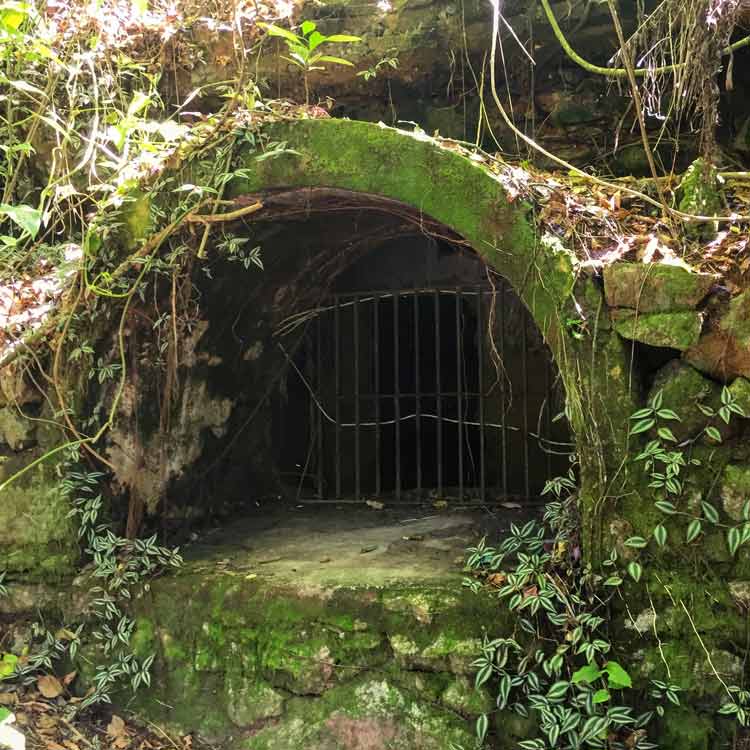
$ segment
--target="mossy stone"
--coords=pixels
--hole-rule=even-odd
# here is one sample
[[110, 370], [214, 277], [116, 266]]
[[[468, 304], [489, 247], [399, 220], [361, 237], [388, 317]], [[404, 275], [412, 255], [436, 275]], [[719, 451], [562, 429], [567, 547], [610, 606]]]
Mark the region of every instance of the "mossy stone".
[[4, 408], [0, 408], [0, 444], [5, 443], [12, 451], [19, 451], [34, 445], [36, 441], [35, 435], [36, 431], [36, 425], [34, 421], [21, 414], [15, 407], [9, 406]]
[[731, 519], [738, 522], [743, 521], [743, 509], [745, 504], [750, 498], [750, 466], [730, 464], [725, 467], [721, 484], [721, 497], [724, 510]]
[[665, 422], [679, 441], [693, 438], [701, 432], [709, 422], [698, 407], [699, 403], [718, 409], [720, 398], [720, 387], [713, 381], [703, 376], [698, 370], [681, 360], [675, 359], [663, 366], [656, 374], [648, 398], [653, 399], [660, 391], [662, 395], [662, 407], [673, 411], [680, 417], [679, 421], [673, 420]]
[[[11, 574], [22, 572], [26, 581], [59, 580], [73, 573], [73, 566], [79, 556], [76, 531], [72, 522], [68, 517], [70, 506], [57, 472], [57, 464], [52, 461], [44, 461], [28, 471], [3, 489], [0, 505], [0, 570], [6, 569]], [[29, 456], [24, 455], [21, 460], [25, 465], [39, 454], [32, 452]]]
[[246, 727], [262, 721], [280, 716], [283, 712], [285, 696], [281, 693], [253, 674], [247, 675], [234, 671], [227, 675], [226, 684], [226, 697], [227, 713], [231, 721], [238, 727]]
[[657, 347], [666, 347], [684, 351], [694, 345], [699, 340], [702, 324], [702, 313], [695, 311], [686, 311], [663, 313], [650, 313], [640, 314], [632, 310], [612, 310], [613, 326], [616, 332], [624, 338]]
[[604, 281], [606, 301], [609, 306], [615, 308], [621, 307], [636, 310], [640, 313], [660, 313], [694, 309], [708, 293], [717, 279], [711, 274], [697, 273], [682, 265], [630, 263], [618, 262], [604, 267]]
[[750, 379], [739, 377], [729, 387], [730, 392], [737, 405], [742, 409], [746, 418], [750, 418]]

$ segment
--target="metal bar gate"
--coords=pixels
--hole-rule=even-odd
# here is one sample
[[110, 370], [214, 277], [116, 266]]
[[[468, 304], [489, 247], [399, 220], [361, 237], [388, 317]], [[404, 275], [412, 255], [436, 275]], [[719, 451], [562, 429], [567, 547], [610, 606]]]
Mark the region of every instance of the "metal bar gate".
[[[392, 497], [396, 499], [455, 498], [460, 500], [531, 499], [540, 495], [542, 482], [557, 468], [566, 471], [566, 432], [553, 426], [553, 416], [562, 406], [550, 354], [525, 310], [505, 282], [496, 288], [468, 287], [391, 290], [336, 294], [310, 322], [306, 360], [294, 367], [310, 393], [309, 448], [304, 471], [314, 481], [316, 498], [359, 501], [367, 497]], [[511, 311], [506, 300], [517, 300]]]

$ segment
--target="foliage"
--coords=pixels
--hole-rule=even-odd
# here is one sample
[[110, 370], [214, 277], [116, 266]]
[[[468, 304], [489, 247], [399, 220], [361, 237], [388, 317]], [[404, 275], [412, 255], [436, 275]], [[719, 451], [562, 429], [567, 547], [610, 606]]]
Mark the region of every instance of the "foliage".
[[273, 24], [259, 23], [260, 27], [266, 29], [269, 35], [283, 39], [290, 55], [286, 59], [297, 67], [303, 72], [305, 88], [306, 101], [309, 105], [310, 97], [308, 76], [311, 71], [325, 69], [324, 63], [352, 66], [351, 62], [343, 58], [326, 54], [318, 50], [322, 45], [331, 44], [347, 44], [361, 41], [360, 37], [346, 34], [338, 34], [327, 36], [320, 33], [315, 22], [308, 20], [302, 22], [300, 29], [302, 33], [298, 34]]
[[[487, 546], [485, 540], [468, 551], [467, 568], [473, 575], [464, 582], [473, 592], [491, 592], [515, 615], [522, 637], [485, 638], [481, 657], [476, 660], [476, 686], [496, 685], [498, 710], [509, 709], [524, 717], [536, 711], [542, 736], [521, 740], [517, 746], [525, 750], [544, 750], [549, 747], [571, 750], [587, 747], [620, 747], [655, 748], [644, 730], [653, 718], [654, 710], [637, 715], [632, 711], [635, 699], [631, 677], [613, 656], [614, 647], [607, 634], [607, 609], [623, 579], [611, 575], [606, 581], [588, 566], [579, 567], [572, 530], [577, 526], [568, 521], [576, 500], [562, 498], [570, 488], [570, 476], [548, 483], [548, 490], [558, 496], [547, 508], [544, 525], [531, 520], [521, 528], [512, 523], [510, 533], [497, 547]], [[477, 723], [477, 740], [481, 746], [489, 729], [486, 715]], [[668, 686], [670, 700], [677, 701], [677, 686]]]

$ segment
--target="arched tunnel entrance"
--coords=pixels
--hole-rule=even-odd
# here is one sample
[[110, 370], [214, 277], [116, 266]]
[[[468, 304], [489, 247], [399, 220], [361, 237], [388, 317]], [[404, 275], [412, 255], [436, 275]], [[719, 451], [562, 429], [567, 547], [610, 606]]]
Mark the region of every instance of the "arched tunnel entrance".
[[448, 228], [395, 201], [332, 190], [280, 191], [266, 200], [268, 214], [225, 228], [207, 265], [195, 273], [194, 284], [200, 318], [193, 371], [183, 399], [183, 412], [205, 395], [216, 418], [204, 419], [191, 469], [169, 483], [167, 508], [179, 518], [186, 503], [203, 511], [250, 511], [269, 502], [431, 504], [444, 507], [490, 504], [530, 508], [537, 504], [546, 480], [567, 471], [570, 446], [561, 387], [552, 357], [528, 311], [510, 285]]
[[564, 407], [551, 356], [520, 300], [505, 280], [491, 273], [471, 249], [415, 230], [373, 247], [342, 272], [318, 306], [293, 316], [278, 327], [278, 345], [285, 354], [285, 340], [303, 327], [285, 384], [274, 397], [274, 450], [281, 474], [298, 499], [342, 500], [383, 499], [402, 501], [442, 498], [464, 502], [534, 502], [540, 495], [546, 479], [567, 470], [563, 454], [567, 435], [557, 422]]

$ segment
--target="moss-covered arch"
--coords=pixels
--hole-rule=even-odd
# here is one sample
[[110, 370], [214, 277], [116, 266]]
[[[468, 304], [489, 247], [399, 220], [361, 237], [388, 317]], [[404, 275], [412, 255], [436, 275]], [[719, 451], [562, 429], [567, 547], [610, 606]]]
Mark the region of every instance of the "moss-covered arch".
[[257, 193], [282, 188], [333, 188], [384, 197], [402, 203], [448, 227], [464, 238], [483, 259], [509, 281], [530, 310], [537, 324], [553, 347], [562, 335], [561, 312], [570, 302], [576, 275], [576, 259], [559, 245], [538, 240], [533, 223], [529, 220], [530, 206], [510, 198], [500, 178], [483, 165], [421, 133], [413, 134], [382, 125], [337, 119], [316, 119], [274, 125], [265, 131], [270, 140], [286, 145], [279, 156], [258, 161], [256, 152], [248, 148], [240, 159], [246, 163], [252, 176], [243, 181], [232, 182], [232, 194]]
[[[564, 383], [581, 466], [581, 502], [589, 551], [596, 557], [602, 542], [602, 504], [610, 496], [623, 496], [622, 485], [628, 482], [622, 471], [622, 458], [627, 452], [627, 421], [638, 395], [630, 391], [628, 359], [621, 340], [612, 331], [600, 286], [556, 237], [539, 235], [531, 205], [512, 197], [498, 174], [493, 173], [485, 164], [422, 133], [409, 133], [379, 124], [333, 119], [316, 119], [273, 124], [264, 129], [264, 136], [278, 147], [279, 155], [259, 160], [256, 150], [248, 146], [239, 157], [246, 178], [231, 182], [231, 195], [263, 194], [282, 189], [330, 188], [383, 197], [403, 204], [450, 228], [468, 242], [489, 266], [505, 277], [525, 304], [552, 351]], [[583, 323], [585, 335], [579, 336], [578, 323]]]

